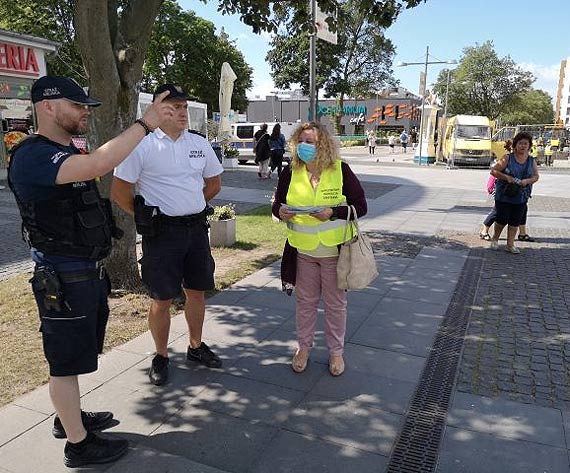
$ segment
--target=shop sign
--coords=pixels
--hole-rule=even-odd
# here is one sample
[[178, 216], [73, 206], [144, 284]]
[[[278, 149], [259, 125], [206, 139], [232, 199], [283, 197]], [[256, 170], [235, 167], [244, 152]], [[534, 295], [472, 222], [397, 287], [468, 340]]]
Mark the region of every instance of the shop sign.
[[[367, 115], [367, 107], [364, 105], [344, 105], [343, 110], [343, 115], [358, 115], [362, 114]], [[331, 105], [318, 105], [317, 111], [317, 115], [329, 115], [336, 114], [340, 111], [340, 107]]]
[[0, 42], [0, 73], [7, 73], [30, 77], [38, 77], [41, 75], [35, 49], [27, 46], [13, 44], [4, 42]]

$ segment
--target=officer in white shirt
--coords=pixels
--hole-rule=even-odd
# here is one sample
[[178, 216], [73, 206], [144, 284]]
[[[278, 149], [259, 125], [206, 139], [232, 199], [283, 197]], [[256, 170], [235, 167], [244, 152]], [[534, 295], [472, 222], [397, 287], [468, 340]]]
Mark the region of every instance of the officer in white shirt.
[[189, 333], [188, 360], [198, 362], [210, 367], [221, 367], [221, 360], [202, 340], [202, 329], [205, 312], [205, 291], [214, 288], [214, 264], [209, 245], [205, 206], [221, 190], [221, 174], [223, 170], [209, 142], [200, 135], [188, 131], [187, 94], [179, 87], [168, 83], [155, 89], [154, 97], [167, 90], [171, 93], [166, 97], [175, 109], [174, 117], [151, 133], [138, 145], [128, 158], [115, 169], [111, 192], [112, 199], [125, 211], [134, 216], [138, 232], [143, 235], [141, 265], [143, 282], [150, 292], [152, 300], [149, 315], [149, 327], [155, 343], [156, 353], [149, 372], [150, 381], [156, 385], [163, 385], [168, 379], [168, 352], [167, 347], [170, 324], [170, 307], [172, 299], [179, 294], [182, 285], [186, 297], [185, 312]]

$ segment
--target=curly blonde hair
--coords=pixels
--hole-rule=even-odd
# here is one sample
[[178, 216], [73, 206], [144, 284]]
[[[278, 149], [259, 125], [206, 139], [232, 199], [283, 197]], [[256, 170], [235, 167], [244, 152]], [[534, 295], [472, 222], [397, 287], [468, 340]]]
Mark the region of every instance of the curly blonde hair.
[[304, 122], [294, 132], [291, 137], [288, 144], [292, 158], [292, 166], [299, 167], [305, 164], [298, 158], [297, 150], [297, 146], [300, 134], [305, 130], [313, 129], [315, 135], [316, 156], [314, 161], [316, 170], [319, 174], [325, 169], [334, 167], [335, 160], [341, 159], [337, 143], [325, 127], [319, 123], [311, 122]]

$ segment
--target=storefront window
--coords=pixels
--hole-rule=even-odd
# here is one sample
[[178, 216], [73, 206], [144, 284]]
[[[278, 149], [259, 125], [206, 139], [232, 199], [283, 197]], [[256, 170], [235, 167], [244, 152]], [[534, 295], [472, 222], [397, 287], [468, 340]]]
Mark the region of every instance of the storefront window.
[[33, 128], [32, 107], [30, 95], [32, 81], [28, 79], [24, 79], [8, 77], [0, 77], [0, 116], [1, 120], [0, 139], [0, 167], [4, 167], [7, 163], [8, 155], [9, 150], [28, 134], [33, 132]]

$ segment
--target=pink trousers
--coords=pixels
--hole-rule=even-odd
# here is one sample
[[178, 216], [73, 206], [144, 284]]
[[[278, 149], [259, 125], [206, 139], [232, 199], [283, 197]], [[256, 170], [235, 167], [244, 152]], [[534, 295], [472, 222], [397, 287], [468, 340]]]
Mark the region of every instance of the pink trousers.
[[297, 337], [299, 348], [303, 350], [309, 350], [313, 345], [313, 341], [316, 328], [318, 306], [322, 295], [325, 319], [325, 332], [327, 347], [331, 356], [338, 356], [343, 354], [346, 329], [347, 310], [346, 291], [337, 289], [336, 268], [338, 257], [316, 258], [298, 253], [297, 257], [296, 288], [296, 319]]

